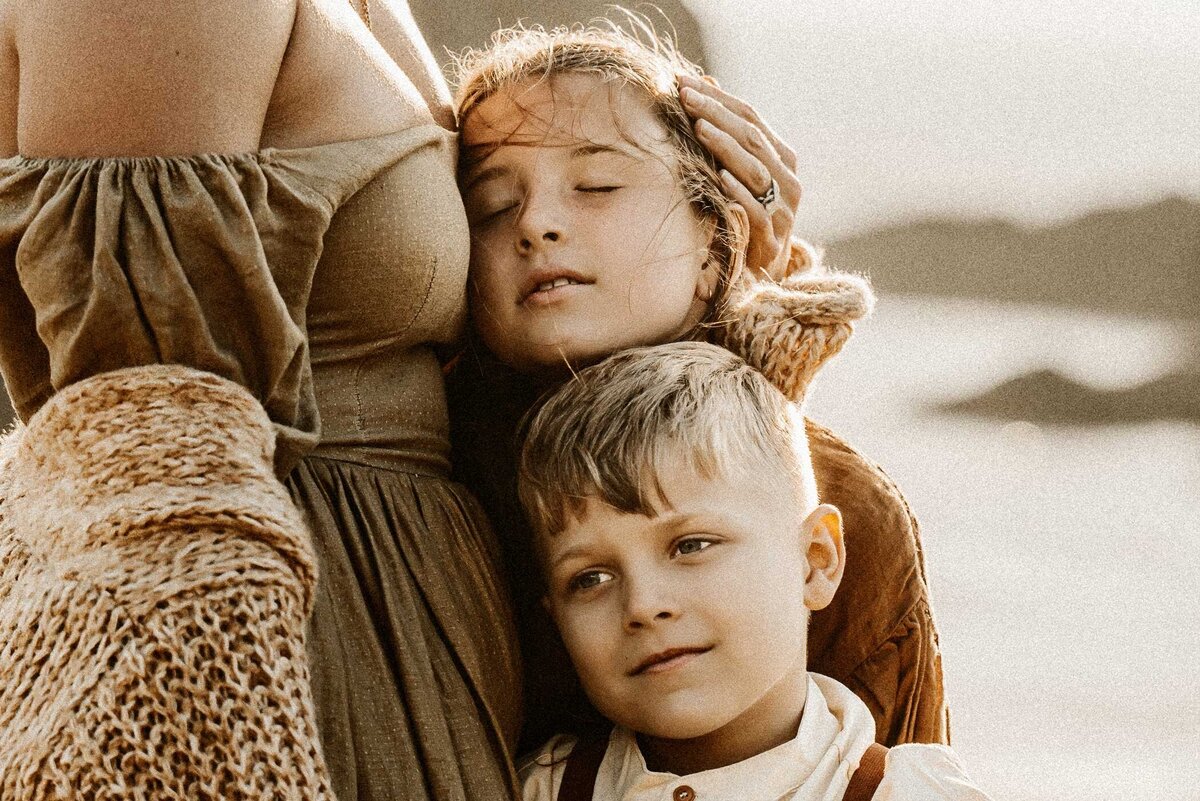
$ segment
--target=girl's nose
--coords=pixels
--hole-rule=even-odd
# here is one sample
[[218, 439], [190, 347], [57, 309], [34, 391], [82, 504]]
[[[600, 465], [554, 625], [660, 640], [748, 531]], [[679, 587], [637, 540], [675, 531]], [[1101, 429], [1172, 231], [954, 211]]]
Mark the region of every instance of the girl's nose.
[[536, 197], [531, 193], [525, 198], [518, 218], [516, 244], [518, 252], [522, 255], [529, 255], [538, 249], [560, 243], [564, 240], [566, 230], [565, 213], [561, 199], [546, 196]]
[[559, 241], [561, 237], [560, 231], [552, 230], [546, 230], [541, 233], [540, 238], [537, 233], [532, 233], [528, 236], [523, 234], [519, 237], [518, 246], [518, 250], [524, 255], [531, 253], [535, 248], [535, 242], [542, 243], [554, 243]]

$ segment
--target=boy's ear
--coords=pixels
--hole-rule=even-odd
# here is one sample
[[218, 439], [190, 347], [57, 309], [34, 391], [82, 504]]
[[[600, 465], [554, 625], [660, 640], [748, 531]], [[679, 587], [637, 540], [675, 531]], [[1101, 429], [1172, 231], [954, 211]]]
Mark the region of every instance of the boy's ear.
[[802, 535], [807, 544], [806, 555], [808, 567], [804, 591], [805, 604], [812, 612], [824, 608], [832, 601], [843, 575], [845, 563], [845, 552], [840, 511], [832, 505], [822, 503], [810, 513], [802, 525]]

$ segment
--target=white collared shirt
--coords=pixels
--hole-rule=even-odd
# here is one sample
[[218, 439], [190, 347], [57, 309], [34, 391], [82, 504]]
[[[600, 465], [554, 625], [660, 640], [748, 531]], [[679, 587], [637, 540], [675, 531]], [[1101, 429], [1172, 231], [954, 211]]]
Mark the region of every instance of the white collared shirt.
[[[841, 801], [850, 778], [874, 736], [874, 722], [865, 704], [843, 685], [822, 675], [810, 673], [805, 707], [795, 739], [733, 765], [683, 776], [649, 770], [632, 731], [618, 727], [613, 730], [597, 777], [594, 801]], [[884, 777], [872, 801], [988, 801], [987, 797], [971, 783], [954, 753], [947, 746], [903, 745], [889, 749]], [[556, 736], [521, 768], [523, 801], [555, 801], [575, 738]]]

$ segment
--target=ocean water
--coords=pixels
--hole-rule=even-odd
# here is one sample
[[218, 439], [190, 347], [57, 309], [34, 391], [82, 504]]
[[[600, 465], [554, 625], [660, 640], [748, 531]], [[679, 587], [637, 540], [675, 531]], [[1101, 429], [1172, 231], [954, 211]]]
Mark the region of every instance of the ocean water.
[[1200, 795], [1200, 425], [1173, 421], [1117, 426], [1040, 426], [1027, 422], [946, 415], [935, 404], [971, 395], [1024, 372], [1048, 366], [1103, 387], [1131, 386], [1181, 366], [1195, 354], [1196, 330], [1169, 321], [1122, 318], [1032, 306], [889, 296], [817, 382], [808, 414], [834, 428], [883, 465], [906, 493], [921, 523], [950, 699], [953, 741], [975, 779], [996, 798], [1032, 801], [1195, 801]]

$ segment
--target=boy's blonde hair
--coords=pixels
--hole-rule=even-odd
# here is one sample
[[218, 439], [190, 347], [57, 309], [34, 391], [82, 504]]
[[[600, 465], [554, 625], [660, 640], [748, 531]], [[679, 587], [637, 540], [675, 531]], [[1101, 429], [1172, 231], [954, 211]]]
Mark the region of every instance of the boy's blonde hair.
[[816, 488], [801, 411], [761, 374], [728, 350], [701, 342], [678, 342], [626, 350], [580, 372], [546, 401], [530, 422], [518, 466], [518, 493], [536, 532], [542, 537], [563, 531], [569, 516], [579, 518], [588, 498], [597, 498], [624, 513], [653, 514], [670, 503], [656, 477], [668, 459], [684, 457], [702, 477], [712, 478], [734, 468], [779, 471], [790, 480], [803, 513], [817, 503]]
[[[645, 17], [625, 11], [624, 15], [631, 31], [623, 30], [616, 21], [602, 20], [588, 26], [560, 27], [548, 31], [540, 27], [515, 27], [496, 31], [488, 48], [467, 50], [456, 57], [455, 106], [460, 128], [475, 107], [500, 91], [532, 81], [548, 81], [561, 74], [592, 74], [605, 83], [618, 83], [641, 91], [650, 102], [652, 111], [667, 132], [668, 142], [677, 158], [675, 172], [685, 195], [700, 219], [711, 222], [714, 230], [708, 263], [719, 271], [719, 281], [703, 324], [718, 320], [740, 265], [740, 244], [736, 240], [729, 199], [725, 196], [714, 158], [696, 137], [692, 120], [682, 106], [676, 75], [681, 73], [701, 77], [701, 69], [678, 52], [670, 36], [657, 32]], [[459, 171], [465, 171], [487, 155], [463, 150]]]

